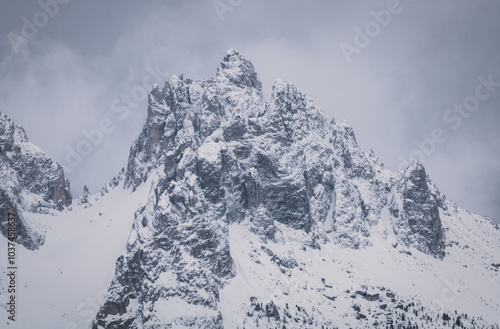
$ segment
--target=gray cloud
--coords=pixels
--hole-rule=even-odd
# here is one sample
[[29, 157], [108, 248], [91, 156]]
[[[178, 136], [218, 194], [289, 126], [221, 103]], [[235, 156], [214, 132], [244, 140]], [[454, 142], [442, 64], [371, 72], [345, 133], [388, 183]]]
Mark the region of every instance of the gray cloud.
[[455, 129], [443, 119], [444, 112], [474, 93], [479, 77], [491, 74], [495, 81], [500, 81], [500, 46], [497, 41], [500, 25], [496, 16], [500, 8], [500, 4], [492, 1], [400, 1], [400, 11], [370, 39], [370, 43], [347, 61], [339, 45], [344, 42], [354, 45], [355, 28], [363, 29], [375, 19], [372, 13], [387, 9], [390, 1], [354, 2], [316, 1], [314, 5], [303, 1], [243, 1], [224, 14], [222, 22], [211, 1], [72, 1], [59, 7], [58, 11], [17, 54], [13, 52], [7, 36], [10, 32], [21, 33], [24, 17], [31, 19], [41, 8], [37, 1], [3, 2], [0, 6], [0, 109], [26, 128], [31, 139], [61, 163], [65, 163], [68, 146], [74, 148], [86, 137], [81, 131], [96, 129], [105, 118], [112, 122], [115, 131], [103, 135], [103, 141], [69, 174], [75, 195], [79, 195], [84, 183], [96, 191], [125, 165], [130, 144], [140, 130], [146, 116], [146, 100], [137, 96], [125, 119], [121, 119], [122, 112], [113, 112], [113, 104], [124, 104], [123, 98], [138, 92], [150, 70], [157, 68], [166, 75], [182, 73], [193, 78], [213, 77], [218, 63], [228, 48], [237, 48], [253, 61], [261, 77], [267, 97], [276, 78], [290, 80], [310, 95], [329, 116], [349, 121], [356, 130], [358, 141], [365, 150], [373, 149], [392, 170], [400, 165], [400, 156], [408, 158], [418, 147], [415, 142], [429, 139], [436, 128], [445, 131], [447, 141], [436, 144], [435, 150], [423, 159], [429, 174], [444, 194], [465, 208], [500, 219], [500, 203], [497, 196], [500, 184], [499, 165], [500, 159], [499, 124], [500, 87]]

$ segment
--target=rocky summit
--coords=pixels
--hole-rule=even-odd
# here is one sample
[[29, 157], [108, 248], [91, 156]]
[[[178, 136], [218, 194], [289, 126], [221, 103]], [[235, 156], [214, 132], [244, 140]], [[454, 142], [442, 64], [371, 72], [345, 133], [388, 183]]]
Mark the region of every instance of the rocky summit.
[[[247, 300], [232, 296], [245, 310], [225, 315], [221, 293], [237, 276], [245, 276], [232, 251], [231, 226], [236, 225], [263, 246], [252, 245], [257, 250], [253, 266], [262, 267], [261, 254], [268, 256], [284, 278], [281, 284], [303, 270], [296, 258], [277, 256], [270, 245], [281, 245], [293, 252], [301, 250], [319, 251], [330, 245], [354, 250], [372, 248], [374, 239], [391, 240], [390, 248], [409, 248], [437, 261], [446, 257], [448, 237], [442, 221], [445, 213], [455, 206], [439, 192], [420, 163], [414, 163], [401, 172], [390, 172], [372, 153], [367, 154], [359, 148], [352, 128], [344, 121], [329, 120], [310, 98], [287, 81], [275, 81], [270, 101], [263, 100], [262, 85], [252, 63], [234, 49], [225, 54], [214, 79], [199, 81], [176, 75], [161, 88], [155, 85], [149, 96], [147, 123], [131, 148], [124, 185], [133, 190], [146, 182], [150, 187], [148, 202], [137, 211], [126, 250], [116, 263], [116, 274], [109, 288], [109, 294], [93, 323], [92, 328], [252, 328], [256, 326], [275, 328], [335, 327], [335, 321], [327, 320], [324, 302], [336, 300], [319, 290], [313, 307], [305, 309], [297, 305], [300, 316], [293, 316], [285, 292], [275, 300], [268, 294], [264, 305], [258, 303], [265, 296], [255, 296]], [[301, 235], [298, 243], [287, 246], [283, 236]], [[262, 276], [259, 280], [273, 282], [281, 279]], [[335, 280], [326, 272], [321, 274], [330, 281]], [[262, 282], [254, 281], [247, 284], [258, 286]], [[324, 321], [316, 318], [323, 313]]]
[[[277, 79], [269, 101], [263, 98], [262, 84], [251, 61], [235, 50], [228, 50], [217, 69], [215, 78], [199, 81], [175, 75], [161, 87], [155, 84], [150, 92], [145, 126], [131, 146], [127, 167], [95, 196], [86, 187], [84, 195], [70, 206], [69, 185], [61, 168], [27, 140], [23, 130], [4, 115], [0, 116], [1, 222], [5, 223], [6, 212], [15, 212], [21, 217], [18, 243], [41, 252], [29, 254], [35, 262], [42, 258], [46, 265], [37, 269], [39, 278], [49, 278], [56, 273], [60, 292], [52, 303], [40, 303], [40, 313], [33, 311], [27, 325], [41, 327], [53, 320], [47, 328], [77, 327], [77, 321], [92, 329], [229, 328], [497, 328], [500, 321], [500, 230], [493, 220], [468, 212], [446, 198], [433, 183], [422, 164], [415, 162], [397, 173], [387, 169], [373, 152], [363, 152], [349, 123], [327, 118], [309, 97], [291, 83]], [[57, 232], [42, 246], [45, 235], [28, 220], [38, 213], [56, 216], [49, 231]], [[33, 279], [23, 293], [34, 301], [47, 290]], [[116, 259], [113, 275], [105, 276]], [[53, 306], [68, 299], [68, 306]], [[42, 215], [35, 223], [47, 221]], [[56, 317], [47, 316], [57, 309]]]

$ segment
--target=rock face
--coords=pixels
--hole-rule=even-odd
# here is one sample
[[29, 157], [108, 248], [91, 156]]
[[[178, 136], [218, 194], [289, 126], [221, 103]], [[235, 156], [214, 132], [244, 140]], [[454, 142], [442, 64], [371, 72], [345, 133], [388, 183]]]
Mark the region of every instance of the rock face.
[[31, 212], [46, 212], [51, 209], [61, 209], [70, 204], [72, 200], [69, 187], [69, 181], [65, 178], [62, 166], [55, 162], [46, 154], [28, 140], [23, 128], [17, 126], [4, 114], [0, 113], [0, 179], [1, 183], [0, 190], [0, 229], [3, 235], [7, 237], [7, 218], [9, 212], [16, 216], [17, 242], [29, 249], [37, 249], [44, 241], [43, 235], [31, 226], [25, 216]]
[[[195, 328], [223, 328], [222, 315], [218, 308], [219, 292], [236, 273], [228, 242], [228, 225], [245, 221], [263, 241], [275, 239], [278, 223], [307, 234], [306, 246], [318, 249], [324, 241], [332, 241], [345, 248], [362, 248], [369, 245], [372, 228], [378, 224], [383, 213], [389, 214], [389, 226], [399, 243], [437, 258], [444, 257], [445, 238], [439, 212], [444, 200], [419, 163], [415, 163], [401, 173], [388, 171], [373, 154], [366, 154], [358, 146], [352, 129], [346, 122], [329, 121], [307, 96], [290, 83], [279, 80], [275, 83], [270, 101], [263, 100], [260, 80], [251, 62], [236, 51], [230, 49], [221, 62], [215, 79], [201, 81], [175, 76], [161, 88], [154, 86], [149, 96], [148, 116], [145, 126], [131, 148], [124, 185], [133, 190], [148, 181], [151, 185], [149, 202], [137, 212], [126, 250], [116, 263], [116, 275], [109, 289], [108, 297], [93, 323], [93, 328], [157, 328], [181, 326]], [[265, 311], [278, 318], [276, 309], [266, 305]]]
[[437, 189], [432, 183], [426, 174], [424, 167], [418, 163], [414, 163], [405, 171], [402, 177], [395, 185], [395, 196], [392, 201], [390, 208], [391, 212], [396, 219], [394, 226], [394, 230], [398, 236], [403, 237], [404, 244], [411, 245], [417, 245], [419, 250], [437, 257], [444, 257], [444, 247], [443, 230], [439, 215], [439, 208], [445, 208], [442, 197]]

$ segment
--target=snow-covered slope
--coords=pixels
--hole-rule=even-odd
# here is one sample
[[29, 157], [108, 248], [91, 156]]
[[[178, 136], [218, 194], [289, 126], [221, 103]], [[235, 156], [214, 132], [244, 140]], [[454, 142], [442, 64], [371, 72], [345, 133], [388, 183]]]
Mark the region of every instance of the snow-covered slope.
[[[454, 246], [443, 260], [423, 256], [420, 252], [412, 248], [393, 248], [388, 241], [374, 236], [371, 247], [359, 249], [342, 248], [331, 242], [322, 245], [320, 249], [302, 248], [308, 237], [299, 231], [293, 231], [288, 227], [278, 224], [280, 233], [274, 242], [263, 243], [259, 237], [249, 232], [247, 223], [230, 225], [230, 247], [238, 275], [221, 291], [220, 308], [224, 318], [224, 328], [282, 328], [283, 324], [288, 328], [375, 328], [385, 328], [387, 323], [404, 324], [410, 329], [409, 323], [422, 328], [447, 328], [456, 323], [458, 317], [465, 328], [490, 328], [487, 324], [499, 323], [499, 275], [488, 262], [493, 258], [470, 257], [460, 245]], [[491, 233], [491, 226], [484, 226], [486, 239], [499, 238]], [[443, 312], [450, 316], [450, 320], [443, 324]]]
[[[47, 230], [46, 243], [37, 250], [33, 251], [22, 248], [17, 249], [17, 313], [16, 322], [11, 322], [5, 327], [7, 317], [1, 320], [2, 328], [74, 328], [87, 328], [95, 315], [106, 294], [106, 290], [113, 276], [114, 264], [125, 246], [135, 212], [146, 199], [147, 183], [133, 193], [123, 189], [117, 183], [123, 183], [123, 173], [97, 195], [90, 196], [85, 204], [71, 206], [55, 216], [51, 214], [30, 214], [30, 221], [45, 226]], [[5, 308], [7, 295], [6, 257], [0, 257], [0, 295], [2, 308]], [[6, 250], [7, 239], [1, 239], [1, 250]], [[2, 313], [7, 314], [4, 309]]]
[[[311, 99], [289, 82], [276, 80], [270, 101], [264, 101], [260, 81], [251, 62], [235, 50], [229, 50], [221, 62], [215, 78], [202, 81], [175, 76], [161, 88], [155, 85], [150, 93], [147, 121], [131, 147], [127, 168], [97, 195], [87, 193], [60, 213], [30, 214], [30, 223], [41, 223], [48, 228], [45, 245], [34, 251], [22, 250], [19, 263], [26, 267], [20, 297], [19, 328], [187, 328], [387, 328], [391, 328], [493, 328], [500, 323], [500, 230], [493, 221], [462, 209], [441, 194], [419, 162], [399, 172], [389, 171], [373, 153], [360, 150], [352, 128], [346, 122], [327, 119]], [[1, 297], [5, 306], [5, 290], [0, 288]]]

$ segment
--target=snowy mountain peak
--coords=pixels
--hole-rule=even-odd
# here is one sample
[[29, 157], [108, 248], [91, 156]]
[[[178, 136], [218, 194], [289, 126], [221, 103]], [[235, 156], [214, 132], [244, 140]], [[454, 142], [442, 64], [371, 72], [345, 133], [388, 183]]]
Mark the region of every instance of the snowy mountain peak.
[[405, 170], [405, 176], [410, 176], [416, 173], [420, 173], [420, 175], [426, 175], [426, 171], [424, 165], [419, 161], [412, 161]]
[[27, 142], [28, 140], [27, 136], [24, 130], [21, 126], [15, 125], [13, 121], [7, 115], [0, 112], [0, 130], [2, 139], [2, 143], [6, 143], [8, 142], [12, 144], [15, 140], [18, 142]]
[[23, 128], [14, 124], [12, 120], [4, 114], [0, 113], [0, 176], [2, 183], [0, 187], [0, 216], [1, 224], [0, 229], [3, 235], [7, 237], [7, 217], [9, 212], [15, 214], [18, 218], [17, 225], [18, 237], [17, 242], [30, 249], [36, 249], [43, 243], [44, 239], [43, 229], [36, 229], [29, 219], [29, 213], [47, 213], [54, 209], [61, 210], [72, 202], [70, 191], [69, 182], [65, 177], [62, 166], [54, 161], [38, 147], [30, 142]]
[[228, 81], [229, 83], [242, 88], [248, 87], [257, 89], [258, 91], [262, 91], [262, 85], [251, 61], [233, 49], [227, 52], [217, 71], [217, 80], [221, 83]]
[[237, 50], [232, 48], [230, 49], [228, 49], [225, 54], [224, 61], [225, 61], [232, 56], [241, 56]]
[[[452, 211], [419, 163], [412, 163], [405, 172], [395, 173], [385, 169], [373, 152], [367, 154], [358, 147], [353, 128], [345, 121], [328, 120], [310, 98], [291, 83], [278, 79], [274, 85], [270, 102], [263, 102], [260, 82], [251, 62], [233, 49], [226, 53], [214, 79], [195, 81], [181, 77], [173, 77], [163, 90], [155, 89], [151, 92], [147, 121], [141, 134], [132, 146], [126, 176], [126, 185], [136, 188], [149, 179], [151, 185], [149, 202], [137, 212], [127, 247], [117, 264], [116, 274], [106, 300], [94, 321], [93, 328], [123, 328], [152, 327], [166, 325], [202, 328], [235, 328], [264, 316], [273, 326], [287, 323], [287, 295], [299, 293], [288, 291], [287, 278], [298, 274], [308, 256], [297, 256], [302, 250], [322, 250], [333, 248], [337, 251], [325, 256], [335, 263], [335, 255], [356, 251], [370, 253], [377, 245], [382, 255], [398, 254], [411, 255], [410, 249], [426, 262], [442, 261], [447, 256], [447, 221]], [[267, 284], [282, 287], [283, 291], [270, 295], [253, 286], [247, 301], [238, 299], [228, 305], [226, 288], [250, 275], [248, 271]], [[309, 312], [295, 314], [305, 323], [304, 328], [313, 328], [307, 314], [315, 313], [319, 306], [326, 313], [324, 301], [310, 304]], [[248, 261], [253, 265], [242, 272], [242, 264]], [[317, 328], [332, 322], [316, 320]], [[329, 284], [323, 283], [314, 291], [323, 291]], [[262, 267], [266, 274], [257, 274], [255, 267]], [[333, 302], [338, 296], [322, 294]], [[267, 278], [277, 269], [276, 280]], [[259, 299], [265, 299], [265, 306], [260, 306]]]

